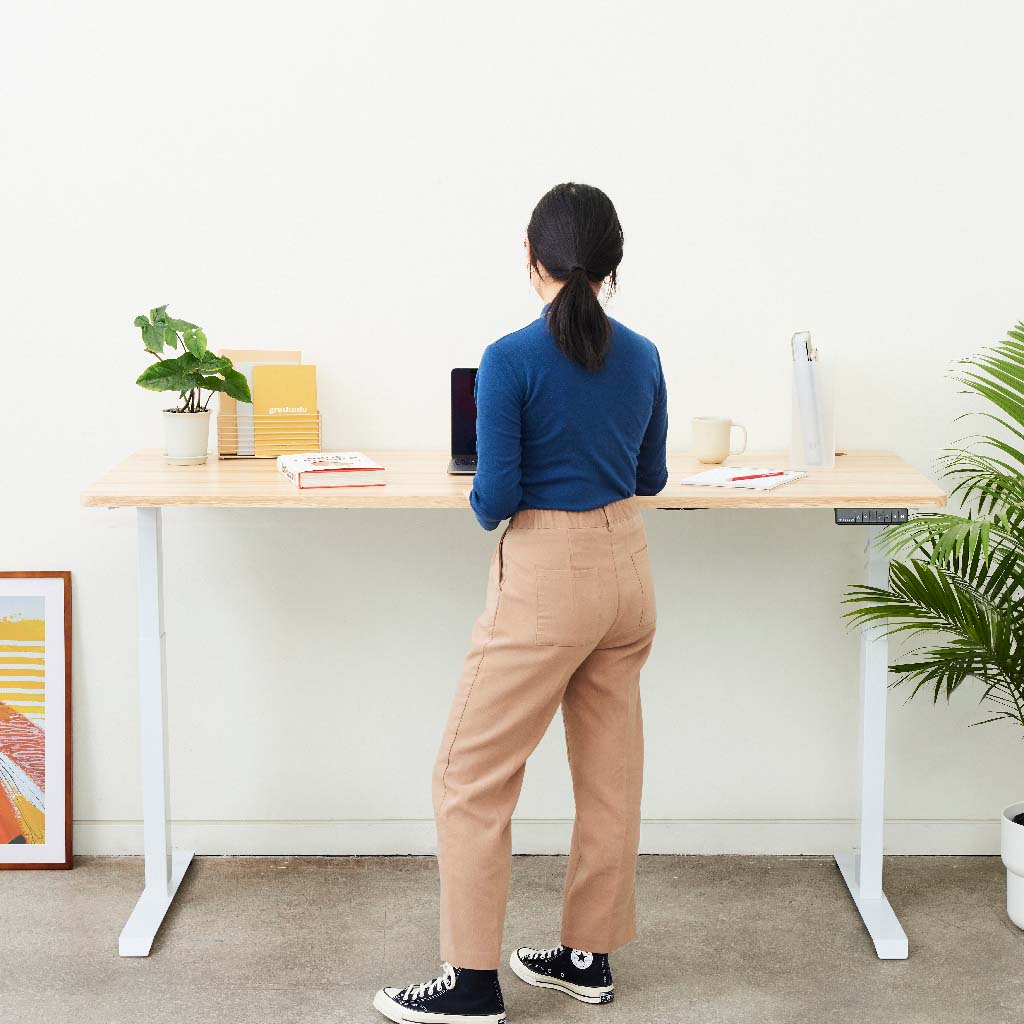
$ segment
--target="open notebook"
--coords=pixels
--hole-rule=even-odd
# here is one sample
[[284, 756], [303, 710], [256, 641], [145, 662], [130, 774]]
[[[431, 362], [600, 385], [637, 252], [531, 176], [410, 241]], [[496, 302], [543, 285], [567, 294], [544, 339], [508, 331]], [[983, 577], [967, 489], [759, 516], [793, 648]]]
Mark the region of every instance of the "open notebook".
[[777, 469], [751, 467], [720, 466], [691, 476], [680, 481], [685, 485], [690, 485], [762, 490], [770, 490], [806, 476], [806, 472], [796, 471], [784, 471], [779, 475], [768, 476], [757, 479], [733, 480], [734, 477], [749, 476], [770, 473], [780, 473]]

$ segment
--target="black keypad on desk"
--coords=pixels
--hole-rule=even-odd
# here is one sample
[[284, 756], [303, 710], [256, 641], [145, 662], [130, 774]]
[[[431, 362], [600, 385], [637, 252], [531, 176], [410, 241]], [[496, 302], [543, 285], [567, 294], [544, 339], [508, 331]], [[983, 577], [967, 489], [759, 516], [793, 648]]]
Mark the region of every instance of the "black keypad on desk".
[[859, 526], [867, 525], [872, 526], [884, 526], [908, 522], [909, 510], [904, 508], [834, 508], [836, 525], [846, 526], [850, 525]]

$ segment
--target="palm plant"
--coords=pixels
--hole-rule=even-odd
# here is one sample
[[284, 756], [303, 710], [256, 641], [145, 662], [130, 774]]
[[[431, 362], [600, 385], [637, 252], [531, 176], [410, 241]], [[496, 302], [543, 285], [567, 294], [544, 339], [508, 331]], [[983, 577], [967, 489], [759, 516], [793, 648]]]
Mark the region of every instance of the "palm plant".
[[959, 500], [962, 514], [923, 515], [884, 530], [877, 541], [892, 558], [888, 588], [852, 586], [844, 601], [854, 607], [846, 615], [856, 625], [880, 624], [886, 633], [928, 639], [891, 668], [901, 682], [912, 685], [911, 698], [923, 690], [931, 693], [935, 703], [943, 693], [947, 699], [970, 677], [982, 685], [980, 697], [992, 711], [976, 725], [1008, 718], [1024, 726], [1024, 419], [1024, 323], [1018, 323], [1008, 338], [960, 362], [952, 376], [965, 390], [996, 407], [976, 414], [1001, 427], [1003, 436], [985, 432], [965, 437], [939, 457], [940, 474], [950, 482], [950, 497]]

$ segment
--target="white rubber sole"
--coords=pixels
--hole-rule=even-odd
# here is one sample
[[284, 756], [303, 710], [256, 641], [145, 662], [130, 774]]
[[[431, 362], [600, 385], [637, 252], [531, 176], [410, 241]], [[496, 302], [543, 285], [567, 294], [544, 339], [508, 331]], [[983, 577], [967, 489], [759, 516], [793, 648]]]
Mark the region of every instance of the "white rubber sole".
[[561, 992], [579, 1001], [590, 1004], [606, 1004], [613, 1001], [614, 985], [603, 987], [587, 987], [579, 986], [565, 980], [538, 974], [529, 969], [518, 957], [518, 951], [513, 951], [508, 964], [519, 979], [532, 986], [550, 989]]
[[374, 995], [373, 1006], [386, 1017], [397, 1024], [506, 1024], [506, 1017], [505, 1013], [486, 1015], [471, 1015], [432, 1013], [412, 1010], [401, 1006], [382, 989]]

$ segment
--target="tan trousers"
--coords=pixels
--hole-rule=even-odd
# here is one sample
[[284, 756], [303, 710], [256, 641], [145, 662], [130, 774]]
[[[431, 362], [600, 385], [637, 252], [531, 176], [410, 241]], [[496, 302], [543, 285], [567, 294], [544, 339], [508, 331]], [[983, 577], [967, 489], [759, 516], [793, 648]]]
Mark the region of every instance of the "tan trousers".
[[491, 566], [485, 611], [477, 620], [434, 770], [433, 789], [441, 883], [441, 957], [456, 966], [485, 970], [498, 968], [511, 865], [511, 817], [519, 796], [527, 762], [561, 704], [576, 808], [564, 894], [561, 941], [565, 946], [607, 953], [635, 938], [635, 868], [639, 835], [643, 742], [639, 676], [650, 650], [655, 628], [655, 604], [644, 526], [634, 499], [628, 499], [586, 512], [530, 510], [517, 513], [499, 543]]

